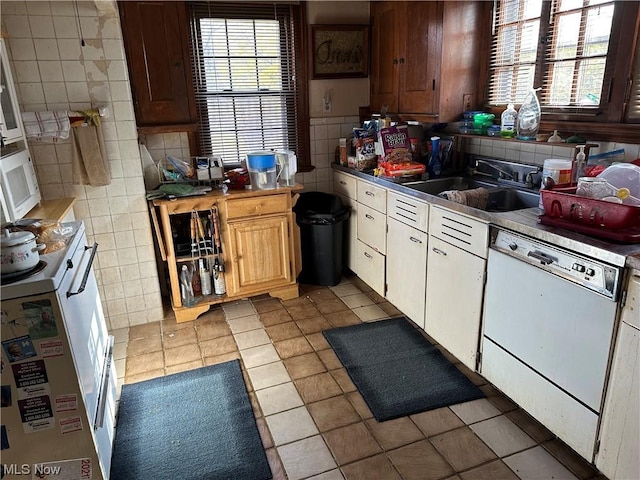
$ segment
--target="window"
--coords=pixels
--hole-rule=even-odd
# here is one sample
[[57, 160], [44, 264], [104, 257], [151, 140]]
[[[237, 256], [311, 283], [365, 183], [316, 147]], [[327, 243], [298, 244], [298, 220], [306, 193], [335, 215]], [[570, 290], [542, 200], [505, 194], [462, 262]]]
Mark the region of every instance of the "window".
[[306, 100], [306, 74], [298, 53], [303, 51], [303, 17], [300, 5], [217, 3], [198, 2], [191, 4], [192, 63], [194, 70], [195, 98], [199, 116], [200, 153], [204, 155], [216, 154], [221, 155], [226, 165], [240, 162], [248, 152], [275, 149], [288, 149], [296, 152], [300, 163], [304, 164], [308, 154], [308, 116]]
[[[633, 31], [624, 33], [625, 22], [634, 21], [637, 14], [637, 6], [627, 6], [635, 2], [620, 2], [609, 0], [502, 0], [494, 2], [493, 39], [489, 73], [488, 103], [492, 106], [503, 106], [509, 103], [521, 103], [531, 87], [539, 88], [538, 95], [544, 113], [560, 120], [623, 121], [622, 105], [628, 95], [628, 43], [633, 42]], [[625, 15], [631, 15], [632, 19], [624, 19]]]

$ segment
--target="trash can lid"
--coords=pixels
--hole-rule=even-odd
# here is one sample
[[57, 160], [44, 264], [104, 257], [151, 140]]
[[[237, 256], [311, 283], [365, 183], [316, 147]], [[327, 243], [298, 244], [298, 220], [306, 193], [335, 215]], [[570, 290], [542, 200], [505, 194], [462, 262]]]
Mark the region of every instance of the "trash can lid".
[[303, 192], [293, 208], [294, 212], [305, 215], [333, 215], [342, 212], [345, 208], [341, 199], [338, 195], [321, 192]]

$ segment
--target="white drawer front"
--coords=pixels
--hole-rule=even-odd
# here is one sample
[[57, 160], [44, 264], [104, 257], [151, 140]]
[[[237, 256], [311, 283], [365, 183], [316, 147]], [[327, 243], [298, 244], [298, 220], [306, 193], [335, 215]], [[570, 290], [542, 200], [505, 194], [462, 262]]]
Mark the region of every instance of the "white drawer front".
[[482, 258], [487, 258], [488, 238], [488, 224], [479, 221], [444, 208], [432, 206], [429, 219], [429, 235], [436, 237]]
[[333, 193], [354, 199], [357, 199], [357, 178], [351, 175], [346, 174], [338, 171], [333, 171], [333, 178], [334, 179], [333, 186]]
[[362, 242], [358, 240], [358, 253], [357, 260], [358, 276], [375, 291], [383, 297], [385, 294], [384, 290], [385, 278], [385, 256], [377, 252]]
[[357, 213], [357, 231], [358, 239], [382, 254], [386, 254], [386, 215], [359, 203]]
[[410, 197], [402, 195], [389, 191], [388, 194], [388, 201], [387, 212], [388, 216], [397, 220], [405, 224], [424, 232], [428, 232], [428, 220], [429, 204]]
[[357, 199], [359, 203], [364, 204], [382, 213], [386, 213], [386, 189], [360, 179], [358, 179], [357, 194]]

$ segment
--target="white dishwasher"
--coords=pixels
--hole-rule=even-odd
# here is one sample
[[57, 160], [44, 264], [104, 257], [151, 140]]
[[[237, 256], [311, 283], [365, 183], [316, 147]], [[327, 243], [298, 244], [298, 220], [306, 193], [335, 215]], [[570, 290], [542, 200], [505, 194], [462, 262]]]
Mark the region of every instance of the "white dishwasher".
[[585, 458], [592, 462], [616, 315], [619, 285], [622, 269], [512, 232], [492, 227], [485, 294], [481, 374]]

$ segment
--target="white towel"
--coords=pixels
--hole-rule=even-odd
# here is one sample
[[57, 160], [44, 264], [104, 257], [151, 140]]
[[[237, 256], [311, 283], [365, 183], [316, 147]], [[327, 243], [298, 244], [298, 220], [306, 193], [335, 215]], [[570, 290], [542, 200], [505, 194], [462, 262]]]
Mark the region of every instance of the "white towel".
[[450, 190], [441, 192], [438, 196], [445, 198], [456, 203], [484, 210], [487, 206], [488, 200], [488, 190], [480, 186], [479, 188], [461, 191], [459, 190]]
[[22, 118], [26, 136], [31, 139], [35, 139], [40, 141], [45, 140], [55, 142], [59, 140], [63, 140], [69, 138], [70, 126], [69, 116], [67, 111], [44, 111], [42, 112], [22, 112]]

